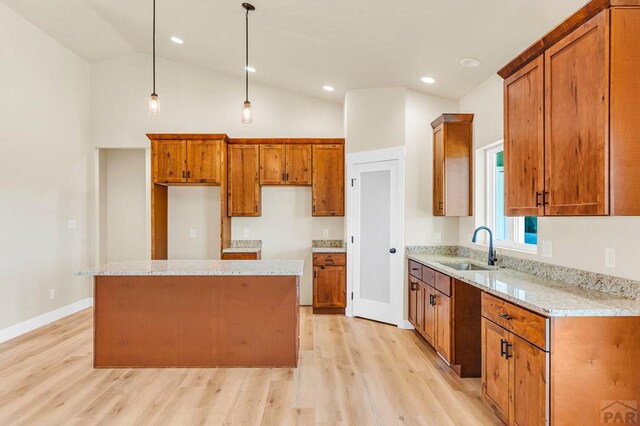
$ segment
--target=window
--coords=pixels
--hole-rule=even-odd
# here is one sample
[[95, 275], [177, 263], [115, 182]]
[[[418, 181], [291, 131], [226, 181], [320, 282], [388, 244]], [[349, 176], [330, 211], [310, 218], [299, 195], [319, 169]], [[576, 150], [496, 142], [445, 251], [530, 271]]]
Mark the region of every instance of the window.
[[495, 246], [533, 251], [537, 251], [537, 217], [505, 217], [504, 184], [504, 145], [501, 143], [486, 149], [486, 177], [487, 189], [486, 193], [487, 213], [487, 224], [494, 232]]

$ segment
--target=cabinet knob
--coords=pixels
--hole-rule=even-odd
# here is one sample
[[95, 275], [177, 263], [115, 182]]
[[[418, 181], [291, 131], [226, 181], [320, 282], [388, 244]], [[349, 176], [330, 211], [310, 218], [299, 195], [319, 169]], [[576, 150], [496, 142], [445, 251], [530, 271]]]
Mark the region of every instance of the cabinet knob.
[[394, 248], [392, 248], [388, 251], [392, 254], [395, 254], [396, 253], [396, 249]]

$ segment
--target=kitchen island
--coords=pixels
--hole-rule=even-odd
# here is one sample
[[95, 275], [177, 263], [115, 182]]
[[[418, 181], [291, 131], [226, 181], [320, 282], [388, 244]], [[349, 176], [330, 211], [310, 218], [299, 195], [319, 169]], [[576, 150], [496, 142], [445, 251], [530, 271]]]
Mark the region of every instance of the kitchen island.
[[147, 261], [126, 261], [102, 265], [78, 274], [94, 276], [94, 364], [95, 368], [134, 367], [297, 367], [299, 339], [299, 283], [303, 270], [303, 261], [179, 261], [151, 260]]

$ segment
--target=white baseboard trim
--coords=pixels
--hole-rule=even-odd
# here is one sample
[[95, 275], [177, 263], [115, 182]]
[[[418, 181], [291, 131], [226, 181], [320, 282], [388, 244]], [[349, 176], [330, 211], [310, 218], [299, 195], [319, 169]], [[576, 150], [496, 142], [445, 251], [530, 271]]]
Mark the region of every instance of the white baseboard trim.
[[4, 329], [0, 330], [0, 343], [2, 343], [54, 322], [58, 320], [93, 306], [93, 298], [87, 298], [77, 302], [49, 312], [27, 320]]
[[398, 328], [412, 330], [414, 329], [413, 325], [408, 321], [406, 320], [402, 320], [400, 324], [398, 324]]

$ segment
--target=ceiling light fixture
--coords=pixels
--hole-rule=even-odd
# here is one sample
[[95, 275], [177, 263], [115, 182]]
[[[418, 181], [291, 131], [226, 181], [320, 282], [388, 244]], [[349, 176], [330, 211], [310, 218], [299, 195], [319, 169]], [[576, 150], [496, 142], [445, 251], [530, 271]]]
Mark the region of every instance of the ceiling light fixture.
[[173, 36], [169, 39], [171, 39], [171, 41], [175, 43], [180, 45], [184, 44], [184, 41], [180, 38], [176, 36]]
[[149, 116], [154, 117], [158, 116], [160, 112], [160, 104], [158, 96], [156, 92], [156, 0], [153, 0], [153, 33], [152, 52], [153, 56], [152, 60], [153, 66], [153, 89], [149, 99]]
[[429, 84], [433, 84], [435, 83], [435, 79], [431, 77], [427, 76], [423, 77], [422, 76], [421, 81], [424, 83]]
[[249, 12], [255, 10], [255, 7], [249, 3], [242, 3], [242, 7], [246, 10], [245, 17], [245, 87], [245, 100], [243, 104], [241, 122], [243, 124], [253, 124], [252, 106], [248, 98], [249, 76], [249, 25], [248, 20]]
[[481, 65], [481, 63], [478, 59], [472, 58], [463, 58], [460, 62], [461, 65], [465, 67], [472, 68], [473, 68], [477, 67]]
[[256, 69], [250, 66], [246, 66], [245, 69], [247, 71], [251, 73], [255, 73], [256, 71]]
[[324, 90], [328, 92], [333, 92], [335, 90], [334, 87], [333, 87], [329, 85], [324, 85], [323, 87], [323, 91]]

